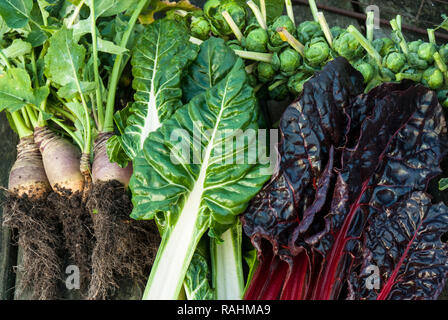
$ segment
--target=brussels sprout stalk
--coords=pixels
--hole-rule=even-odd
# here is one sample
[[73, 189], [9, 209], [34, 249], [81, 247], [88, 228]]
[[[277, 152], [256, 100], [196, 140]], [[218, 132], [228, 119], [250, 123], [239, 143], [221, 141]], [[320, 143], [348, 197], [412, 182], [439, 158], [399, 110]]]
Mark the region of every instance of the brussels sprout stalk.
[[429, 40], [429, 42], [436, 45], [435, 30], [433, 29], [427, 29], [428, 36]]
[[407, 57], [409, 53], [407, 43], [401, 31], [401, 17], [399, 14], [396, 18], [396, 19], [391, 20], [390, 23], [392, 28], [396, 33], [400, 39], [400, 46], [403, 52]]
[[235, 54], [244, 59], [249, 60], [271, 63], [273, 55], [268, 53], [263, 53], [247, 51], [239, 50], [234, 50]]
[[186, 17], [188, 14], [188, 12], [187, 11], [178, 9], [179, 10], [175, 10], [174, 13], [182, 17]]
[[292, 0], [285, 0], [286, 10], [287, 10], [287, 14], [293, 23], [295, 27], [296, 26], [295, 19], [294, 15], [293, 8], [291, 1]]
[[280, 79], [282, 80], [279, 80], [275, 82], [268, 87], [268, 90], [271, 91], [283, 84], [287, 82], [289, 80], [285, 79]]
[[235, 22], [231, 16], [228, 12], [224, 10], [222, 13], [223, 16], [226, 21], [239, 42], [241, 42], [243, 37], [243, 35], [240, 29]]
[[318, 11], [317, 6], [315, 2], [315, 0], [309, 0], [309, 5], [315, 22], [319, 22], [318, 15]]
[[325, 17], [323, 13], [322, 12], [318, 12], [318, 17], [319, 23], [324, 33], [326, 39], [331, 48], [332, 46], [333, 48], [333, 38], [329, 27]]
[[203, 42], [203, 40], [196, 38], [192, 36], [190, 36], [189, 41], [192, 43], [200, 46]]
[[258, 23], [263, 29], [267, 30], [267, 26], [266, 21], [263, 17], [262, 13], [256, 4], [251, 0], [250, 0], [246, 2], [248, 3], [247, 4], [250, 8], [254, 14], [255, 17]]
[[264, 23], [265, 23], [266, 26], [267, 24], [267, 16], [265, 0], [260, 0], [260, 8]]
[[434, 57], [435, 63], [439, 70], [443, 73], [445, 81], [445, 83], [448, 83], [448, 68], [446, 64], [443, 60], [439, 52], [434, 53]]
[[290, 45], [293, 48], [298, 52], [300, 53], [303, 58], [304, 56], [304, 45], [301, 43], [292, 35], [284, 28], [278, 28], [277, 31], [280, 35], [283, 41], [287, 41]]
[[368, 11], [367, 14], [366, 27], [366, 31], [367, 39], [369, 42], [373, 42], [374, 34], [374, 21], [375, 15], [373, 11]]
[[352, 25], [350, 25], [347, 29], [347, 31], [353, 35], [367, 52], [375, 61], [380, 68], [382, 67], [382, 59], [380, 55], [375, 49], [369, 41]]

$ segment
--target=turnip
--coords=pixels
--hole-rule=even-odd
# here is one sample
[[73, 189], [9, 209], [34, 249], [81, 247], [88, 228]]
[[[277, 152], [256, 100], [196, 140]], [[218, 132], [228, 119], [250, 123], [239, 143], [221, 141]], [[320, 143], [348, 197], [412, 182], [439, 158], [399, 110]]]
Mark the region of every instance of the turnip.
[[18, 230], [18, 241], [22, 254], [22, 262], [18, 269], [21, 275], [18, 290], [19, 295], [26, 291], [35, 299], [56, 299], [59, 295], [58, 285], [61, 279], [62, 265], [60, 256], [61, 240], [57, 216], [48, 204], [47, 197], [51, 191], [51, 187], [45, 172], [40, 152], [33, 138], [33, 131], [26, 126], [20, 113], [16, 110], [10, 117], [12, 125], [19, 134], [20, 141], [17, 147], [17, 158], [10, 172], [7, 197], [4, 203], [4, 225]]

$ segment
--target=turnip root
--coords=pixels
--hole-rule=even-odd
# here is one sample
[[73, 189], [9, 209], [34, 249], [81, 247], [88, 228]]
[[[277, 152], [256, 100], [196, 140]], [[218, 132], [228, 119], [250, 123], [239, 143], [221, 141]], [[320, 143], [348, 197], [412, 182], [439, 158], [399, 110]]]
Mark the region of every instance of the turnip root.
[[18, 244], [21, 248], [23, 253], [22, 264], [18, 267], [18, 271], [21, 275], [18, 291], [19, 295], [26, 290], [31, 293], [32, 298], [45, 300], [59, 298], [59, 288], [62, 278], [61, 245], [62, 240], [60, 236], [59, 224], [57, 216], [47, 203], [47, 196], [52, 189], [46, 177], [41, 156], [38, 148], [34, 143], [32, 135], [21, 139], [17, 147], [17, 159], [11, 170], [9, 178], [9, 191], [4, 204], [4, 225], [18, 230]]
[[66, 139], [60, 137], [46, 127], [35, 128], [35, 141], [41, 152], [46, 174], [51, 185], [54, 191], [61, 194], [66, 190], [74, 194], [78, 192], [82, 192], [84, 188], [84, 179], [80, 170], [80, 163], [81, 155], [78, 149]]
[[155, 224], [151, 221], [135, 221], [129, 217], [132, 210], [132, 205], [129, 194], [126, 189], [132, 174], [132, 167], [131, 163], [127, 168], [121, 168], [116, 164], [109, 161], [106, 150], [106, 142], [113, 134], [106, 133], [100, 135], [95, 142], [95, 155], [92, 168], [93, 186], [87, 202], [88, 209], [94, 213], [93, 217], [96, 242], [92, 255], [92, 267], [93, 271], [88, 298], [92, 300], [112, 298], [119, 287], [120, 280], [134, 280], [142, 289], [144, 285], [155, 257], [160, 238]]
[[83, 196], [85, 184], [85, 178], [81, 172], [80, 168], [81, 160], [81, 154], [76, 146], [69, 141], [57, 135], [46, 127], [35, 128], [35, 140], [41, 152], [46, 173], [54, 192], [48, 196], [48, 201], [53, 209], [59, 214], [59, 218], [62, 224], [62, 232], [65, 238], [65, 246], [69, 256], [69, 261], [79, 267], [81, 274], [81, 287], [82, 291], [86, 290], [90, 281], [91, 265], [91, 252], [93, 245], [93, 234], [92, 227], [93, 223], [90, 215], [87, 211], [83, 200]]
[[111, 133], [101, 133], [96, 140], [94, 150], [95, 154], [92, 169], [92, 177], [94, 183], [102, 182], [106, 182], [114, 180], [118, 181], [127, 188], [130, 179], [132, 175], [132, 165], [130, 162], [126, 168], [121, 168], [118, 164], [110, 162], [110, 161], [107, 155], [107, 148], [106, 144], [109, 138], [114, 135]]

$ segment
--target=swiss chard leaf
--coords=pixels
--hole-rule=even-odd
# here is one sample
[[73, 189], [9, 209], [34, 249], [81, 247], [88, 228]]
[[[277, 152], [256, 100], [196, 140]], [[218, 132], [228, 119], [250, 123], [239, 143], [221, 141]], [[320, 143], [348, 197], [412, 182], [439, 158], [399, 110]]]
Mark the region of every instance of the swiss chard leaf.
[[[258, 116], [256, 99], [253, 90], [248, 84], [243, 62], [238, 59], [231, 72], [219, 83], [181, 108], [155, 132], [149, 134], [143, 149], [144, 159], [138, 158], [134, 165], [134, 174], [129, 185], [133, 193], [134, 209], [131, 216], [136, 219], [156, 219], [163, 232], [163, 239], [149, 281], [144, 297], [177, 297], [181, 284], [197, 243], [204, 233], [209, 229], [208, 235], [218, 237], [235, 222], [237, 215], [244, 211], [248, 202], [258, 191], [270, 175], [268, 168], [257, 161], [258, 154], [252, 154], [248, 146], [256, 141], [249, 139], [250, 143], [234, 144], [222, 152], [224, 141], [232, 141], [238, 132], [258, 129]], [[253, 162], [247, 161], [241, 164], [234, 162], [237, 155], [246, 159], [256, 156]], [[160, 280], [164, 283], [164, 290], [160, 292]], [[226, 163], [223, 159], [230, 159], [232, 164]]]
[[[344, 121], [326, 122], [325, 117], [334, 118], [341, 109], [337, 108], [322, 113], [321, 103], [331, 101], [327, 92], [332, 92], [338, 97], [349, 96], [355, 87], [337, 78], [356, 76], [355, 70], [349, 67], [340, 74], [334, 72], [338, 64], [347, 63], [337, 58], [323, 69], [321, 74], [310, 81], [299, 101], [287, 109], [280, 124], [283, 138], [280, 148], [282, 160], [279, 171], [264, 189], [252, 202], [243, 219], [245, 230], [259, 251], [262, 261], [246, 294], [248, 299], [339, 299], [352, 271], [351, 289], [352, 297], [365, 298], [374, 295], [379, 299], [436, 297], [443, 283], [448, 271], [446, 247], [436, 238], [446, 229], [446, 207], [442, 205], [430, 206], [424, 195], [429, 180], [441, 173], [439, 164], [447, 149], [446, 123], [435, 93], [409, 82], [382, 85], [365, 94], [349, 98], [341, 116]], [[355, 258], [363, 255], [367, 262], [377, 262], [384, 285], [381, 292], [366, 293], [360, 279], [364, 280], [367, 266]], [[409, 289], [411, 277], [415, 277], [414, 291], [403, 292], [403, 286]], [[318, 134], [333, 127], [334, 135]], [[311, 130], [306, 124], [315, 123], [329, 124], [325, 126], [314, 125]], [[417, 195], [421, 204], [420, 212], [415, 204]], [[422, 237], [429, 239], [426, 248], [421, 242]], [[328, 83], [342, 84], [328, 90]], [[327, 79], [322, 74], [333, 75]], [[387, 237], [395, 233], [396, 238]]]
[[182, 106], [181, 100], [182, 96], [181, 81], [184, 70], [197, 54], [197, 46], [190, 44], [187, 30], [175, 21], [161, 19], [150, 25], [140, 37], [132, 55], [133, 77], [133, 87], [136, 91], [135, 96], [135, 102], [130, 110], [131, 114], [128, 120], [128, 124], [122, 137], [123, 147], [128, 156], [132, 159], [143, 149], [144, 143], [149, 134], [159, 128], [163, 121], [170, 118], [176, 109]]
[[215, 85], [224, 78], [230, 71], [236, 62], [237, 58], [233, 50], [228, 47], [223, 39], [211, 37], [211, 38], [202, 43], [200, 51], [196, 60], [191, 65], [183, 83], [182, 87], [184, 95], [184, 101], [187, 103], [191, 101], [195, 96], [204, 92]]
[[[423, 300], [436, 299], [444, 287], [445, 281], [448, 275], [448, 246], [440, 240], [443, 234], [448, 231], [448, 208], [444, 204], [432, 205], [429, 196], [422, 192], [413, 192], [406, 201], [394, 203], [380, 214], [374, 216], [366, 230], [362, 254], [356, 259], [355, 267], [359, 266], [360, 272], [353, 272], [350, 276], [350, 299], [403, 300]], [[371, 272], [378, 269], [378, 278], [374, 279]]]

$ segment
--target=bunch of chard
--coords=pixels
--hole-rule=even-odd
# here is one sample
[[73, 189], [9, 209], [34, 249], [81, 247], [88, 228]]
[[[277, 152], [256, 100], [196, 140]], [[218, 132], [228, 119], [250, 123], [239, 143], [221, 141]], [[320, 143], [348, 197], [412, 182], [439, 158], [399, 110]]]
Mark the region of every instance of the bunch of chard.
[[429, 181], [441, 173], [439, 164], [446, 153], [447, 139], [446, 123], [436, 94], [420, 85], [409, 82], [382, 84], [364, 95], [363, 77], [344, 58], [337, 58], [304, 85], [303, 94], [287, 108], [280, 122], [281, 140], [279, 147], [281, 162], [272, 179], [252, 201], [242, 219], [245, 231], [258, 251], [260, 263], [245, 296], [249, 299], [321, 300], [336, 299], [436, 299], [443, 289], [448, 273], [448, 246], [440, 239], [448, 229], [448, 209], [443, 203], [433, 204], [429, 195], [425, 193]]

